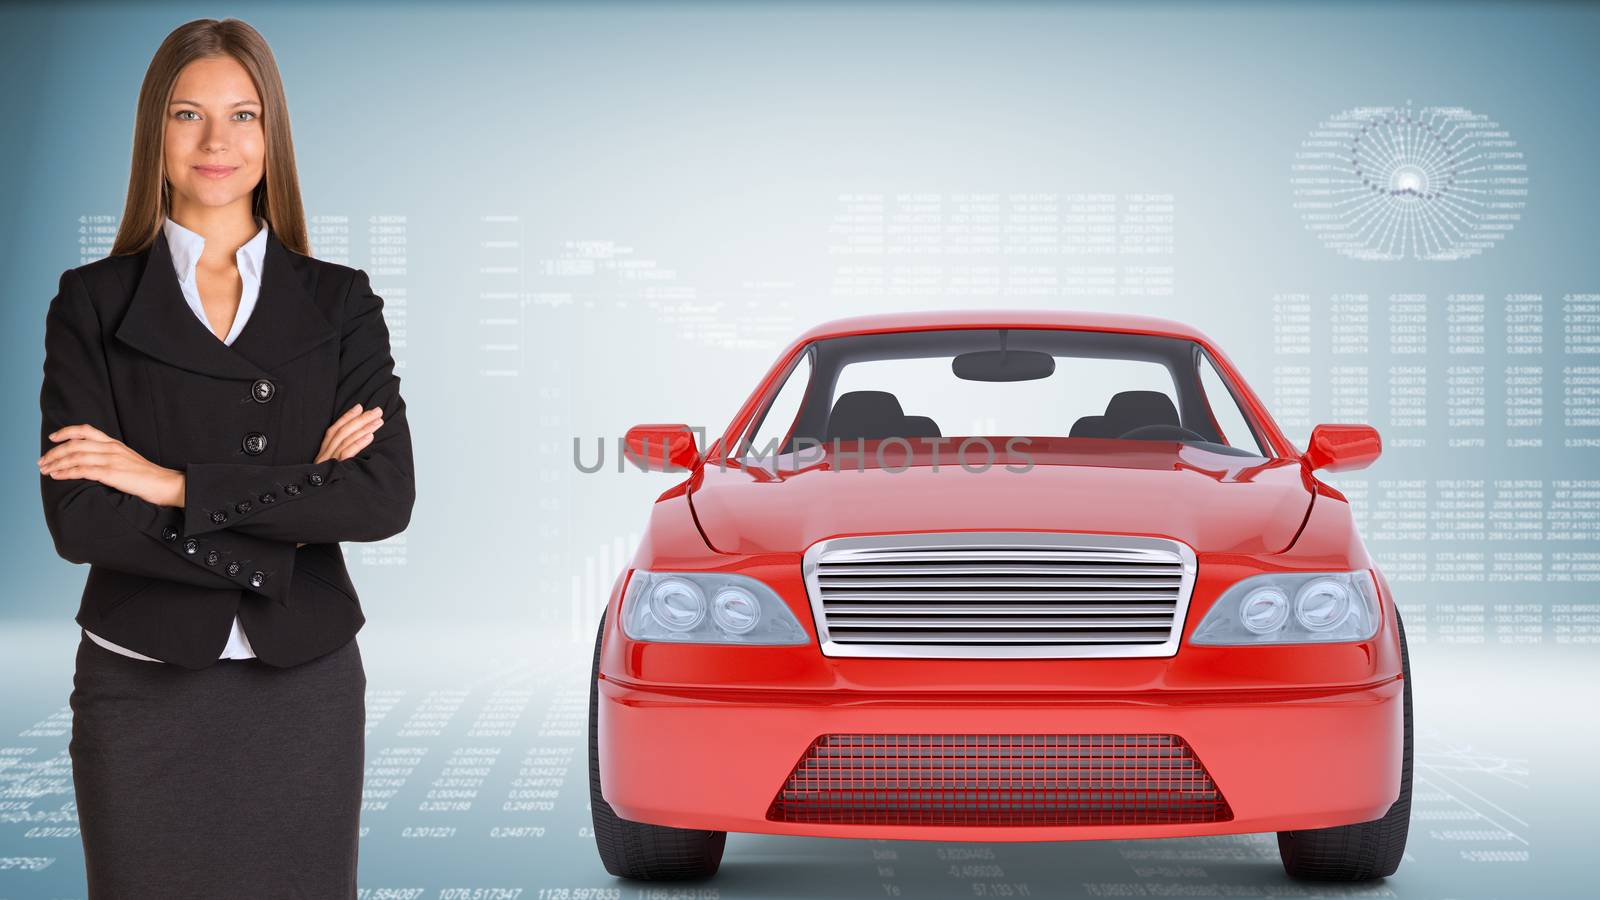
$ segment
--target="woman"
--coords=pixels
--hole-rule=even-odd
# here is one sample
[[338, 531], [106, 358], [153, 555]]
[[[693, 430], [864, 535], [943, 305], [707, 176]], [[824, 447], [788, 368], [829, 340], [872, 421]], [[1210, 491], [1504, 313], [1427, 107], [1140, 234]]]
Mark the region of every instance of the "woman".
[[172, 31], [156, 52], [140, 89], [126, 209], [111, 256], [64, 272], [46, 319], [40, 470], [45, 518], [59, 555], [90, 566], [76, 621], [85, 629], [77, 651], [70, 751], [90, 897], [355, 897], [367, 679], [354, 635], [365, 621], [338, 542], [379, 540], [405, 530], [414, 498], [411, 441], [382, 311], [366, 272], [310, 257], [282, 86], [271, 52], [257, 31], [236, 20], [197, 20]]

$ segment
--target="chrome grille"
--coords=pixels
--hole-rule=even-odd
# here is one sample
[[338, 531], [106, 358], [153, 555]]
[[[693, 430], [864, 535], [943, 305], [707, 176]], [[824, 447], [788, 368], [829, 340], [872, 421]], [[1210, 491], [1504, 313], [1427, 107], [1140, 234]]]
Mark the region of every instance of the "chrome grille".
[[1179, 541], [1154, 537], [1046, 532], [942, 532], [841, 537], [817, 542], [804, 553], [803, 573], [824, 653], [829, 656], [886, 656], [963, 658], [1171, 656], [1176, 652], [1196, 573], [1194, 551]]

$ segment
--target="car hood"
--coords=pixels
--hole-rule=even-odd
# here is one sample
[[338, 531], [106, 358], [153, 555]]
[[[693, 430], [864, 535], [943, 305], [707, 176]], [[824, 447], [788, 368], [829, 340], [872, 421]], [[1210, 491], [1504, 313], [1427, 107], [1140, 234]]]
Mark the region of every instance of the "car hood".
[[[1306, 518], [1314, 493], [1309, 477], [1298, 460], [1231, 456], [1176, 443], [1080, 441], [1090, 447], [1033, 454], [1028, 471], [1009, 471], [1001, 460], [982, 472], [963, 470], [948, 452], [937, 470], [923, 457], [906, 467], [891, 459], [889, 468], [825, 462], [800, 471], [777, 472], [759, 467], [709, 461], [689, 481], [691, 504], [708, 542], [719, 552], [737, 554], [801, 552], [818, 539], [850, 534], [966, 530], [1029, 530], [1161, 535], [1187, 542], [1195, 551], [1258, 554], [1285, 551]], [[975, 467], [985, 460], [981, 454], [968, 459]]]

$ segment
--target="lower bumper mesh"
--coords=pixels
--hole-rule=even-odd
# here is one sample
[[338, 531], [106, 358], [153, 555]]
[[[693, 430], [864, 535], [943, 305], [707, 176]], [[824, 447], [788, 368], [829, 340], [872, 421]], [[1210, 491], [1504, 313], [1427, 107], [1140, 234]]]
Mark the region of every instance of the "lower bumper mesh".
[[1057, 825], [1159, 824], [1228, 821], [1233, 815], [1218, 788], [1186, 742], [1176, 735], [1120, 734], [1068, 735], [908, 735], [830, 734], [815, 739], [772, 802], [766, 818], [777, 821], [854, 824], [1038, 826]]

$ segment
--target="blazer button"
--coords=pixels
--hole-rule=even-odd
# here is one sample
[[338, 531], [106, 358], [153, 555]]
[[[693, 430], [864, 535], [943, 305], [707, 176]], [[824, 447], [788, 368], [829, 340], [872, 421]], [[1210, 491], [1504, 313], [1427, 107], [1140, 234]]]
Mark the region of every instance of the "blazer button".
[[215, 565], [219, 562], [220, 558], [218, 551], [214, 550], [210, 550], [206, 555], [205, 560], [207, 565]]
[[235, 505], [235, 511], [241, 514], [247, 514], [252, 508], [252, 504], [248, 501], [242, 501]]
[[198, 544], [197, 540], [190, 538], [185, 541], [183, 547], [186, 554], [192, 555], [198, 552]]
[[255, 381], [252, 386], [252, 396], [258, 403], [265, 403], [271, 400], [275, 392], [275, 386], [271, 381], [263, 378]]
[[228, 516], [226, 512], [222, 510], [217, 510], [210, 513], [210, 518], [213, 523], [220, 524], [224, 523], [227, 520]]
[[239, 562], [230, 562], [226, 568], [226, 573], [230, 576], [237, 576], [241, 569]]
[[244, 452], [250, 455], [259, 455], [267, 448], [267, 437], [263, 433], [257, 432], [251, 432], [246, 435], [242, 441], [242, 445]]
[[264, 504], [270, 504], [276, 501], [276, 495], [270, 492], [267, 492], [260, 495], [259, 500]]
[[313, 472], [308, 475], [307, 478], [308, 482], [314, 486], [319, 486], [324, 483], [324, 479], [321, 473]]
[[175, 541], [179, 535], [176, 529], [175, 529], [170, 526], [167, 526], [162, 529], [161, 535], [163, 540], [169, 542]]
[[264, 582], [265, 574], [260, 571], [254, 571], [250, 577], [249, 582], [252, 587], [260, 587]]
[[291, 496], [294, 496], [299, 494], [301, 490], [300, 486], [296, 484], [289, 484], [284, 486], [284, 491]]

